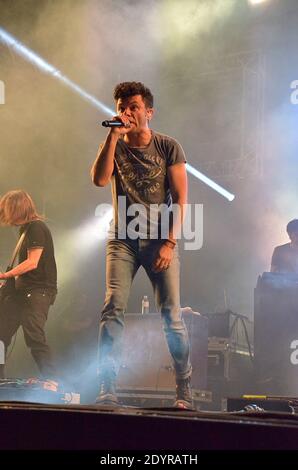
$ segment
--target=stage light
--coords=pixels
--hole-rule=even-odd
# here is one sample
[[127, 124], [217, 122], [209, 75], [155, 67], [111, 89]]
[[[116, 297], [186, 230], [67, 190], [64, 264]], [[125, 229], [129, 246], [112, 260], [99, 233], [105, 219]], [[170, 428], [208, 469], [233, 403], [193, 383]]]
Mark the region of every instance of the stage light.
[[[97, 108], [111, 116], [115, 116], [115, 111], [110, 108], [90, 94], [64, 75], [57, 69], [42, 58], [33, 51], [25, 46], [10, 34], [0, 27], [0, 41], [13, 49], [17, 53], [33, 64], [43, 72], [49, 74], [63, 83]], [[231, 201], [236, 197], [227, 191], [209, 178], [187, 163], [187, 170], [193, 175], [223, 196]]]
[[69, 87], [74, 91], [82, 96], [86, 100], [99, 109], [112, 116], [114, 116], [115, 112], [93, 96], [88, 93], [79, 86], [64, 75], [57, 69], [35, 53], [33, 51], [22, 44], [16, 39], [2, 28], [0, 26], [0, 41], [13, 49], [17, 53], [26, 59], [33, 64], [43, 72], [48, 74], [52, 76], [60, 81]]
[[199, 179], [214, 190], [230, 201], [230, 202], [234, 200], [235, 196], [235, 195], [231, 193], [212, 180], [202, 173], [187, 163], [186, 165], [188, 172]]
[[76, 243], [83, 250], [87, 249], [95, 244], [100, 240], [106, 239], [111, 221], [113, 217], [113, 207], [109, 204], [101, 204], [96, 207], [95, 213], [95, 220], [94, 218], [78, 228], [73, 236], [76, 241]]
[[95, 212], [95, 217], [97, 218], [96, 227], [97, 238], [101, 239], [106, 238], [110, 225], [111, 220], [112, 222], [113, 216], [113, 207], [109, 204], [100, 204], [96, 207]]
[[248, 0], [248, 1], [251, 5], [255, 5], [259, 4], [264, 3], [269, 0]]

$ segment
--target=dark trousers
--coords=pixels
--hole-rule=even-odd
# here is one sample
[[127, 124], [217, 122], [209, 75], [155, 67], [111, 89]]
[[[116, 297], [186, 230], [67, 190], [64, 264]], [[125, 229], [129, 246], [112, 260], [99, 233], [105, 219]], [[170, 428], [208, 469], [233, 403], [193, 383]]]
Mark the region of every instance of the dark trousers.
[[[0, 340], [4, 343], [5, 353], [7, 353], [7, 349], [11, 342], [13, 336], [21, 325], [22, 327], [26, 344], [29, 348], [43, 378], [56, 378], [56, 371], [52, 360], [50, 348], [47, 343], [44, 329], [48, 314], [49, 309], [54, 300], [54, 296], [46, 291], [41, 289], [28, 292], [17, 291], [14, 295], [7, 298], [0, 304]], [[0, 377], [4, 378], [4, 365], [0, 366]]]

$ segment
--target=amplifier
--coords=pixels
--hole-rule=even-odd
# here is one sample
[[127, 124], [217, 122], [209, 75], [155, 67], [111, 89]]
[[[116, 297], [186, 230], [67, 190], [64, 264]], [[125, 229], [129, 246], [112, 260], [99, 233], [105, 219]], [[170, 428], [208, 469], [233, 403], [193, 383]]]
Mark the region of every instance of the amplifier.
[[[174, 370], [172, 364], [172, 359], [168, 350], [163, 330], [163, 326], [160, 314], [153, 313], [143, 315], [139, 314], [126, 314], [123, 344], [123, 355], [117, 382], [118, 389], [146, 389], [150, 390], [171, 389], [173, 390], [175, 386], [175, 379]], [[192, 388], [203, 391], [206, 387], [207, 377], [208, 333], [208, 320], [204, 317], [200, 315], [188, 313], [182, 313], [189, 335], [191, 359], [193, 369], [192, 380]]]
[[297, 275], [287, 275], [271, 273], [264, 273], [259, 277], [254, 293], [255, 360], [256, 374], [260, 393], [268, 395], [289, 396], [298, 396], [298, 390], [298, 279]]

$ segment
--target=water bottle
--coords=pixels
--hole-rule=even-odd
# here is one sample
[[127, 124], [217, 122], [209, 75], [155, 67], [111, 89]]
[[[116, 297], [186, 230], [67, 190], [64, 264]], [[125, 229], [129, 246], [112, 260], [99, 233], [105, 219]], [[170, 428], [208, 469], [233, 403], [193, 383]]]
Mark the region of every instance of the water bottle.
[[142, 306], [141, 310], [142, 314], [148, 314], [149, 312], [149, 300], [147, 295], [144, 295], [143, 299], [142, 300]]

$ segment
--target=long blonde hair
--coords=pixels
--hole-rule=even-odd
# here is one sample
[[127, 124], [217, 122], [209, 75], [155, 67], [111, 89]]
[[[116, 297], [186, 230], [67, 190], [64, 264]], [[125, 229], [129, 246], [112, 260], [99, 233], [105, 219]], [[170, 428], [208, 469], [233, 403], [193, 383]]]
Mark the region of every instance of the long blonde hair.
[[0, 200], [0, 224], [8, 226], [15, 225], [22, 225], [30, 222], [34, 220], [41, 220], [44, 218], [38, 214], [34, 203], [30, 195], [26, 192], [22, 190], [12, 190], [3, 195]]

